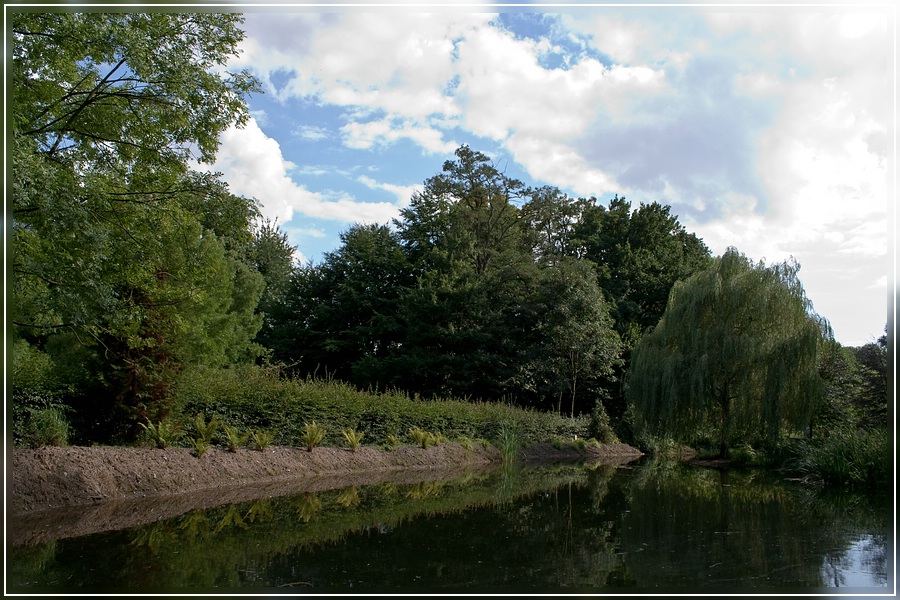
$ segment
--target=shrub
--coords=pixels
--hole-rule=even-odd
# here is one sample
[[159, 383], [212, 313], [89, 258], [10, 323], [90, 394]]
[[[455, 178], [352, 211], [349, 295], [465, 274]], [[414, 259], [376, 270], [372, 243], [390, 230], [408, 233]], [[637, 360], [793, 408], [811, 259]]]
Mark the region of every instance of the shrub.
[[891, 477], [889, 456], [891, 450], [889, 437], [884, 429], [877, 429], [872, 431], [848, 432], [839, 432], [821, 440], [811, 441], [805, 440], [797, 442], [793, 448], [794, 458], [788, 461], [787, 466], [830, 485], [860, 486], [875, 489], [890, 483]]
[[588, 432], [588, 436], [595, 439], [604, 444], [618, 443], [619, 440], [615, 432], [610, 424], [610, 420], [602, 402], [598, 400], [591, 412]]
[[225, 439], [228, 450], [235, 453], [239, 447], [247, 443], [249, 437], [249, 433], [245, 433], [241, 434], [235, 427], [225, 424], [223, 427], [223, 431], [225, 435]]
[[219, 420], [214, 416], [207, 422], [203, 413], [200, 413], [195, 416], [194, 425], [194, 429], [197, 437], [203, 441], [208, 445], [212, 443], [212, 439], [220, 424]]
[[441, 444], [445, 439], [440, 432], [434, 433], [429, 432], [417, 427], [415, 427], [410, 429], [410, 436], [416, 444], [425, 449], [433, 445]]
[[402, 443], [400, 438], [393, 434], [386, 434], [386, 442], [384, 447], [388, 450], [392, 451], [398, 447]]
[[208, 441], [201, 437], [195, 437], [191, 439], [191, 445], [194, 450], [195, 454], [200, 459], [210, 446]]

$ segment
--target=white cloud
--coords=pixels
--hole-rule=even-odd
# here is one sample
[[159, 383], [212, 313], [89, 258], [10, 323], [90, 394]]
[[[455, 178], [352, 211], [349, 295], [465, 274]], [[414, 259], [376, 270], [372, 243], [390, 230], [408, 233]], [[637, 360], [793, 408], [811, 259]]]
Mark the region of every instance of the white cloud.
[[[458, 145], [451, 140], [473, 134], [502, 146], [533, 178], [583, 195], [619, 192], [634, 202], [662, 201], [718, 253], [733, 244], [750, 256], [775, 261], [794, 255], [804, 266], [802, 276], [814, 301], [845, 312], [859, 292], [883, 275], [886, 252], [893, 108], [894, 52], [889, 8], [763, 7], [734, 10], [727, 7], [601, 7], [559, 10], [557, 39], [519, 37], [490, 25], [492, 14], [443, 10], [421, 15], [403, 10], [247, 16], [248, 37], [240, 66], [252, 68], [281, 102], [298, 99], [343, 110], [343, 126], [331, 125], [346, 149], [383, 154], [407, 139], [428, 153], [449, 154]], [[230, 150], [241, 167], [256, 165], [252, 150], [276, 159], [257, 186], [272, 190], [272, 210], [339, 215], [360, 203], [340, 194], [309, 191], [289, 178], [300, 173], [264, 140], [247, 138], [247, 148]], [[409, 188], [359, 177], [361, 184], [395, 193], [399, 202], [368, 206], [369, 218], [382, 222], [409, 198]], [[563, 38], [579, 49], [547, 69], [547, 54], [565, 52]], [[305, 132], [318, 137], [326, 131], [317, 127]]]
[[372, 189], [380, 189], [388, 192], [396, 196], [397, 200], [397, 206], [402, 208], [408, 205], [414, 193], [424, 190], [424, 185], [420, 184], [408, 185], [404, 186], [381, 182], [379, 182], [367, 176], [360, 176], [357, 180]]
[[381, 119], [367, 122], [351, 122], [341, 128], [345, 145], [350, 148], [361, 149], [367, 149], [377, 146], [390, 144], [402, 138], [410, 139], [428, 152], [433, 153], [451, 153], [460, 145], [455, 142], [444, 141], [442, 132], [432, 127], [419, 125], [409, 120], [402, 121], [395, 119]]
[[302, 125], [295, 128], [292, 132], [293, 135], [302, 139], [314, 141], [324, 140], [330, 137], [327, 129], [319, 126], [306, 125]]
[[332, 195], [328, 197], [323, 193], [311, 191], [293, 181], [288, 173], [295, 167], [291, 162], [284, 160], [279, 143], [263, 132], [252, 117], [244, 128], [231, 128], [222, 134], [220, 147], [216, 160], [210, 169], [222, 172], [224, 179], [234, 194], [256, 198], [260, 203], [263, 216], [284, 223], [291, 221], [295, 212], [305, 216], [347, 222], [385, 222], [396, 216], [398, 209], [395, 204], [383, 202], [374, 203], [357, 201], [345, 195]]

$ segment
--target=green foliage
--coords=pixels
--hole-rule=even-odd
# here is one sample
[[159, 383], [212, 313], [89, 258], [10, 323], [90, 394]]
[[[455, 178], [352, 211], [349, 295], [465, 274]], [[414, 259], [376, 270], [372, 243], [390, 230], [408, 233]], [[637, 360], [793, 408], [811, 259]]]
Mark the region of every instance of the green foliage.
[[505, 464], [509, 464], [513, 462], [522, 443], [521, 435], [519, 430], [514, 424], [508, 423], [503, 423], [500, 429], [496, 440], [496, 444], [500, 451], [502, 460]]
[[623, 197], [616, 197], [609, 201], [608, 208], [594, 202], [585, 204], [580, 219], [574, 227], [571, 244], [581, 249], [585, 257], [596, 264], [599, 285], [614, 304], [613, 314], [617, 331], [627, 347], [633, 347], [644, 331], [655, 326], [665, 311], [670, 291], [675, 283], [708, 266], [711, 253], [702, 240], [687, 232], [675, 216], [670, 214], [670, 207], [654, 202], [640, 205], [636, 209]]
[[275, 438], [274, 432], [273, 432], [254, 429], [249, 432], [249, 437], [252, 448], [258, 451], [264, 450], [271, 445]]
[[791, 448], [791, 457], [786, 460], [785, 466], [830, 486], [847, 486], [865, 488], [875, 490], [883, 490], [890, 484], [893, 474], [891, 470], [892, 441], [885, 428], [879, 428], [869, 431], [839, 431], [819, 440], [797, 440]]
[[[222, 365], [255, 357], [261, 349], [251, 343], [262, 319], [254, 313], [264, 282], [246, 257], [251, 225], [257, 214], [255, 201], [234, 197], [216, 176], [189, 170], [193, 159], [213, 160], [220, 132], [247, 119], [245, 98], [257, 85], [247, 72], [229, 74], [221, 68], [237, 50], [243, 35], [240, 15], [230, 13], [10, 12], [11, 44], [10, 79], [17, 91], [10, 103], [11, 307], [10, 319], [21, 338], [45, 350], [58, 365], [77, 365], [79, 384], [76, 423], [102, 423], [102, 431], [90, 430], [92, 440], [127, 441], [141, 433], [140, 422], [162, 420], [168, 412], [171, 387], [177, 374], [196, 364]], [[80, 348], [78, 361], [73, 361], [72, 338]]]
[[321, 443], [325, 436], [327, 428], [313, 421], [304, 425], [302, 440], [308, 452], [312, 451], [314, 447]]
[[[364, 437], [364, 432], [357, 432], [351, 429], [345, 429], [342, 433], [347, 443], [349, 448], [354, 451], [360, 446], [362, 438]], [[324, 431], [323, 434], [324, 437]]]
[[427, 448], [435, 443], [435, 438], [433, 434], [415, 426], [409, 430], [410, 437], [414, 443], [424, 449]]
[[473, 439], [495, 440], [502, 422], [516, 423], [524, 442], [546, 441], [556, 435], [570, 439], [577, 435], [587, 438], [589, 419], [587, 415], [573, 419], [557, 414], [519, 408], [508, 404], [457, 400], [417, 400], [401, 392], [392, 391], [380, 393], [362, 392], [345, 383], [309, 379], [301, 380], [286, 376], [276, 366], [249, 366], [196, 370], [179, 380], [172, 409], [173, 416], [189, 420], [199, 413], [218, 415], [219, 419], [243, 430], [258, 429], [276, 431], [280, 445], [304, 447], [304, 424], [314, 420], [327, 429], [322, 445], [339, 446], [346, 443], [341, 433], [345, 429], [364, 430], [369, 438], [385, 440], [391, 435], [414, 428], [441, 433], [444, 438], [451, 439], [467, 436]]
[[179, 426], [173, 421], [168, 419], [164, 419], [154, 424], [151, 420], [140, 424], [150, 442], [157, 448], [163, 449], [175, 444], [181, 437], [181, 431]]
[[826, 322], [814, 313], [796, 273], [800, 267], [792, 261], [766, 267], [762, 262], [754, 264], [732, 247], [708, 269], [674, 286], [663, 318], [653, 331], [642, 338], [633, 354], [627, 392], [640, 428], [645, 426], [651, 436], [670, 435], [686, 443], [715, 430], [722, 455], [737, 441], [773, 446], [787, 433], [806, 427], [822, 396], [822, 383], [816, 371], [818, 347], [831, 334]]
[[241, 433], [237, 428], [227, 424], [223, 424], [222, 428], [228, 450], [235, 453], [239, 448], [247, 443], [250, 437], [250, 432]]
[[595, 405], [591, 412], [590, 419], [590, 424], [588, 432], [588, 436], [603, 444], [616, 443], [620, 442], [618, 438], [610, 424], [610, 421], [602, 402], [598, 401]]
[[468, 451], [472, 451], [474, 448], [474, 441], [470, 437], [466, 436], [462, 436], [456, 440], [462, 447]]
[[392, 434], [386, 434], [386, 442], [384, 446], [386, 450], [392, 451], [401, 445], [402, 445], [402, 441], [400, 437], [396, 435]]
[[193, 427], [196, 439], [199, 439], [208, 444], [212, 443], [213, 437], [221, 424], [218, 418], [214, 415], [207, 422], [203, 413], [197, 413], [193, 422]]
[[[567, 244], [573, 230], [569, 219], [577, 217], [583, 205], [550, 188], [530, 190], [501, 172], [484, 154], [462, 145], [440, 173], [426, 180], [392, 229], [386, 226], [354, 226], [342, 235], [342, 247], [326, 255], [322, 263], [296, 269], [282, 305], [274, 308], [270, 338], [275, 358], [289, 364], [300, 377], [323, 372], [364, 389], [385, 390], [398, 389], [427, 398], [451, 397], [513, 402], [519, 406], [561, 411], [563, 395], [569, 417], [585, 412], [599, 393], [615, 381], [614, 369], [619, 366], [620, 343], [592, 263], [575, 258], [578, 252]], [[392, 430], [404, 430], [396, 422]]]
[[48, 445], [53, 446], [64, 446], [68, 445], [69, 426], [63, 411], [55, 408], [47, 408], [33, 412], [29, 421], [28, 434], [27, 438], [30, 444], [35, 447]]
[[193, 448], [195, 455], [199, 458], [201, 458], [209, 448], [211, 445], [207, 440], [201, 437], [194, 437], [190, 439], [191, 448]]

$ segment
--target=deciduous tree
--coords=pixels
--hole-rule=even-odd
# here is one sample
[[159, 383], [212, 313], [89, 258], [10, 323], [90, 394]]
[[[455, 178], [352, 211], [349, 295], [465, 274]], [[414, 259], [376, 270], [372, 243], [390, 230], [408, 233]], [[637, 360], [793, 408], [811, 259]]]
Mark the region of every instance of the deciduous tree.
[[735, 441], [774, 444], [787, 432], [805, 428], [822, 397], [822, 382], [817, 372], [817, 354], [823, 340], [831, 337], [827, 322], [814, 313], [798, 277], [799, 264], [791, 260], [769, 266], [749, 260], [732, 247], [708, 268], [675, 285], [662, 319], [653, 331], [643, 337], [633, 352], [626, 396], [633, 407], [639, 423], [656, 435], [669, 435], [687, 442], [706, 436], [718, 442], [722, 456]]

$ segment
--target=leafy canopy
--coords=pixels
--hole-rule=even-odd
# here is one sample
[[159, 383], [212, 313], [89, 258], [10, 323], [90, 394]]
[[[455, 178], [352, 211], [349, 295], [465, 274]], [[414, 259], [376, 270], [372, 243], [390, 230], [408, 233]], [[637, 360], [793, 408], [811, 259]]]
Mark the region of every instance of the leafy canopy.
[[822, 384], [817, 372], [817, 353], [823, 340], [831, 337], [829, 325], [814, 313], [797, 275], [800, 266], [792, 260], [767, 267], [763, 262], [754, 263], [731, 247], [711, 267], [674, 286], [663, 318], [652, 332], [642, 338], [633, 353], [626, 394], [640, 425], [656, 436], [671, 436], [686, 442], [709, 437], [718, 441], [723, 455], [734, 441], [774, 444], [785, 434], [806, 425], [821, 398]]

